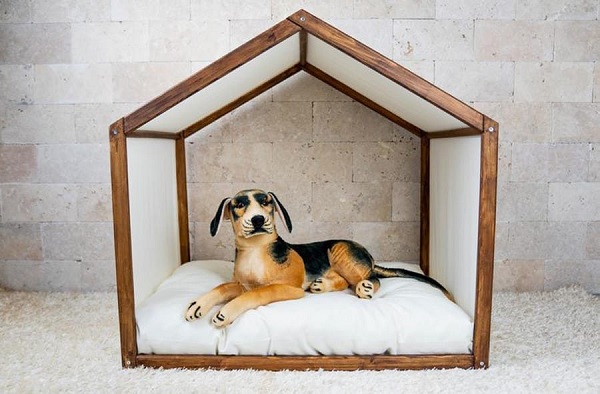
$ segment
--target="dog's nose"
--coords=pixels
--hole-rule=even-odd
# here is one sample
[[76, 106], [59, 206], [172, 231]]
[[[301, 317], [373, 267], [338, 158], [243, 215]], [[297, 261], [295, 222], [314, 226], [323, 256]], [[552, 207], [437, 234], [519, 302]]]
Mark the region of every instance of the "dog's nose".
[[265, 222], [265, 218], [264, 217], [260, 215], [256, 215], [251, 218], [251, 222], [255, 229], [259, 229], [263, 226]]

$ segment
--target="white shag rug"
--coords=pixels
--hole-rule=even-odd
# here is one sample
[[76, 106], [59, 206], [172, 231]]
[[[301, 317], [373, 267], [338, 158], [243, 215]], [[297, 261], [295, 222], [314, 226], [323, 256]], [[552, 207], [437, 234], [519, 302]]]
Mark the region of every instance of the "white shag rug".
[[589, 294], [579, 287], [571, 287], [551, 292], [539, 293], [499, 293], [494, 296], [491, 356], [491, 367], [486, 370], [435, 370], [421, 371], [289, 372], [193, 370], [121, 369], [116, 298], [115, 293], [48, 293], [0, 292], [0, 393], [48, 393], [61, 392], [106, 393], [347, 393], [355, 392], [378, 393], [600, 393], [600, 298]]

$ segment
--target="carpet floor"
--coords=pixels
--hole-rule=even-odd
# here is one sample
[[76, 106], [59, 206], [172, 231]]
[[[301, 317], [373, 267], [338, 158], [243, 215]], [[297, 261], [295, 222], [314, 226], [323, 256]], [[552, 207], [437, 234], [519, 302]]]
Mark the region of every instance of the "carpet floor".
[[56, 392], [113, 393], [352, 393], [600, 393], [600, 298], [589, 294], [579, 287], [570, 287], [550, 292], [536, 293], [499, 293], [494, 296], [490, 369], [484, 370], [438, 370], [416, 371], [295, 372], [231, 371], [199, 370], [121, 369], [116, 298], [115, 293], [37, 293], [0, 291], [0, 393], [52, 393]]

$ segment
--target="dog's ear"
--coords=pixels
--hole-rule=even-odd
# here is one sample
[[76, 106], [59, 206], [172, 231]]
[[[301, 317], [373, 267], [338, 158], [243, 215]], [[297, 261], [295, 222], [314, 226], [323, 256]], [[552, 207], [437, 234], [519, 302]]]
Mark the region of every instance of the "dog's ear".
[[230, 220], [230, 206], [231, 198], [224, 198], [221, 202], [218, 208], [215, 216], [212, 220], [210, 224], [210, 234], [214, 237], [219, 232], [220, 225], [223, 220]]
[[275, 206], [277, 213], [278, 213], [281, 220], [285, 225], [289, 233], [293, 232], [292, 231], [292, 224], [291, 219], [287, 211], [277, 198], [274, 193], [270, 192], [268, 194], [272, 197], [275, 204]]

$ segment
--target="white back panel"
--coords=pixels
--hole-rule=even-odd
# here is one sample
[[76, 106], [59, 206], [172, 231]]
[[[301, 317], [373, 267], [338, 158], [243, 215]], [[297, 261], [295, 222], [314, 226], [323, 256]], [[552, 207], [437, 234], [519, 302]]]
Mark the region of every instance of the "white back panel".
[[431, 132], [469, 127], [459, 120], [379, 73], [361, 63], [337, 49], [312, 35], [308, 34], [307, 49], [307, 62], [311, 64], [390, 111], [423, 130]]
[[480, 181], [480, 164], [481, 136], [476, 136], [432, 139], [430, 147], [430, 275], [440, 281], [453, 294], [458, 305], [473, 317], [475, 304], [477, 260]]
[[127, 144], [130, 209], [135, 305], [138, 305], [154, 292], [158, 285], [180, 265], [178, 210], [176, 178], [175, 141], [163, 139], [129, 138]]
[[295, 34], [224, 76], [142, 126], [138, 129], [145, 130], [172, 132], [177, 132], [232, 102], [267, 81], [298, 63], [300, 59], [299, 42], [299, 34]]

